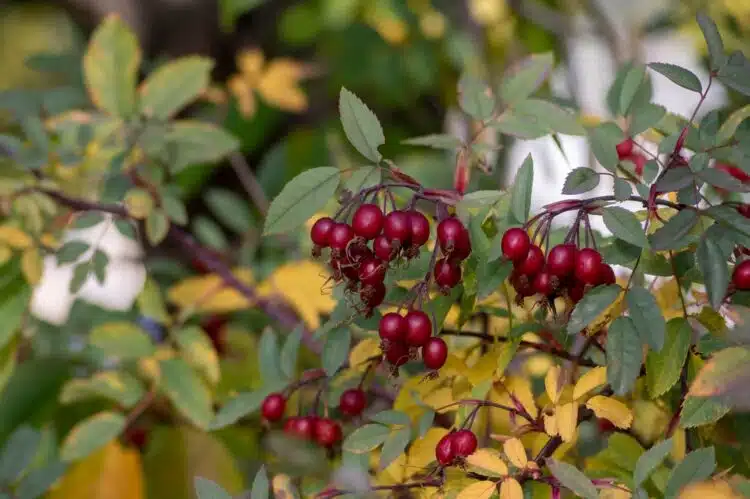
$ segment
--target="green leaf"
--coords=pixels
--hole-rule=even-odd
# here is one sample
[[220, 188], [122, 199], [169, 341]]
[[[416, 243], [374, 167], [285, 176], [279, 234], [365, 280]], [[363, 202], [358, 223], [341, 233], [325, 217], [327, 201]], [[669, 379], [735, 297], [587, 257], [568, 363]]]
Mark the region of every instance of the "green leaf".
[[598, 186], [600, 179], [599, 175], [590, 168], [583, 167], [579, 167], [572, 170], [567, 176], [562, 191], [563, 194], [570, 195], [581, 194], [590, 191]]
[[326, 338], [322, 354], [322, 365], [325, 371], [328, 376], [333, 376], [347, 360], [351, 342], [351, 331], [346, 327], [342, 327], [329, 332]]
[[659, 351], [649, 351], [646, 362], [646, 381], [648, 388], [649, 394], [653, 399], [666, 393], [678, 381], [689, 350], [693, 333], [689, 323], [682, 317], [672, 319], [668, 322], [664, 347]]
[[513, 109], [506, 109], [495, 119], [490, 122], [490, 126], [496, 129], [501, 133], [507, 135], [520, 139], [531, 140], [545, 136], [549, 134], [549, 128], [535, 120], [532, 120], [528, 117], [515, 112]]
[[646, 481], [646, 480], [657, 468], [664, 460], [671, 451], [674, 445], [672, 439], [670, 438], [655, 445], [641, 455], [636, 464], [633, 479], [633, 486], [637, 488]]
[[516, 63], [511, 69], [511, 74], [504, 76], [501, 84], [500, 95], [501, 100], [506, 104], [512, 105], [525, 99], [539, 89], [548, 76], [554, 65], [554, 56], [552, 52], [533, 54]]
[[333, 167], [321, 167], [308, 170], [297, 176], [288, 183], [270, 205], [265, 222], [263, 234], [267, 235], [288, 232], [297, 228], [304, 223], [318, 211], [322, 209], [333, 196], [340, 182], [340, 174], [338, 169]]
[[626, 298], [630, 316], [637, 331], [642, 341], [650, 346], [654, 351], [661, 351], [664, 344], [666, 331], [666, 325], [665, 320], [655, 298], [649, 291], [644, 288], [634, 286], [628, 292]]
[[144, 389], [140, 381], [126, 371], [104, 371], [87, 378], [73, 378], [64, 385], [60, 397], [60, 403], [69, 404], [96, 397], [102, 397], [118, 403], [127, 408], [134, 406], [144, 395]]
[[[627, 201], [632, 193], [632, 187], [630, 183], [624, 179], [619, 177], [614, 177], [614, 195], [616, 200], [622, 202]], [[644, 232], [643, 237], [644, 243], [647, 247], [648, 243]]]
[[550, 458], [546, 460], [546, 464], [555, 478], [565, 487], [573, 492], [577, 495], [586, 499], [598, 499], [599, 495], [597, 489], [588, 477], [575, 467], [567, 463]]
[[185, 205], [181, 200], [174, 196], [166, 193], [162, 193], [161, 200], [161, 207], [162, 209], [171, 221], [179, 225], [186, 225], [188, 222], [188, 214]]
[[116, 438], [125, 428], [126, 419], [122, 414], [106, 411], [92, 415], [76, 424], [66, 436], [61, 446], [60, 455], [64, 461], [76, 461], [84, 458]]
[[598, 125], [589, 130], [589, 140], [592, 151], [598, 162], [606, 169], [612, 172], [616, 170], [619, 162], [619, 158], [615, 148], [624, 138], [624, 133], [615, 123], [607, 122]]
[[402, 141], [403, 144], [409, 145], [430, 147], [435, 149], [456, 150], [462, 146], [462, 142], [455, 136], [446, 134], [429, 134], [431, 135], [422, 136], [409, 139]]
[[114, 116], [125, 118], [131, 117], [135, 110], [136, 104], [135, 93], [141, 56], [136, 36], [119, 17], [112, 15], [99, 25], [91, 37], [83, 62], [85, 81], [92, 101], [100, 109]]
[[514, 114], [520, 118], [528, 120], [543, 128], [548, 133], [557, 133], [576, 136], [585, 134], [585, 131], [578, 121], [577, 117], [574, 113], [551, 102], [539, 99], [528, 99], [517, 104], [514, 108]]
[[67, 469], [67, 464], [57, 461], [32, 470], [24, 477], [16, 488], [15, 495], [15, 499], [37, 499], [50, 489], [55, 482], [60, 479]]
[[495, 104], [495, 98], [491, 88], [475, 76], [466, 72], [461, 78], [458, 85], [458, 92], [459, 104], [462, 110], [478, 121], [483, 121], [492, 117], [494, 112]]
[[258, 347], [258, 363], [262, 380], [264, 384], [271, 384], [279, 381], [285, 379], [280, 366], [280, 354], [277, 335], [272, 329], [266, 328], [263, 332]]
[[420, 417], [418, 421], [417, 426], [418, 437], [422, 438], [433, 425], [435, 416], [435, 412], [430, 409], [426, 409], [424, 413]]
[[366, 158], [376, 163], [382, 159], [382, 154], [377, 150], [385, 141], [382, 126], [373, 112], [352, 92], [342, 86], [339, 97], [339, 112], [342, 125], [347, 138], [357, 151]]
[[169, 230], [169, 220], [165, 213], [161, 210], [155, 208], [148, 216], [145, 223], [145, 228], [147, 239], [151, 245], [155, 246], [162, 242], [166, 237]]
[[[216, 483], [210, 480], [200, 477], [195, 477], [194, 483], [197, 499], [232, 499], [232, 496]], [[253, 499], [256, 497], [252, 496]]]
[[567, 324], [567, 334], [572, 335], [577, 334], [586, 327], [610, 306], [614, 303], [622, 290], [618, 285], [597, 286], [583, 296], [574, 309]]
[[517, 173], [511, 191], [510, 210], [517, 223], [525, 223], [529, 215], [534, 174], [533, 159], [529, 153]]
[[612, 232], [614, 236], [636, 246], [643, 248], [648, 248], [648, 241], [641, 224], [632, 212], [623, 208], [615, 206], [602, 208], [603, 217], [603, 221], [606, 227]]
[[477, 298], [481, 300], [491, 295], [510, 275], [513, 269], [512, 262], [505, 260], [495, 259], [491, 261], [487, 258], [481, 258], [477, 267], [477, 275], [483, 277], [477, 281]]
[[171, 123], [164, 140], [172, 147], [173, 156], [169, 166], [172, 173], [178, 173], [188, 166], [206, 163], [215, 163], [238, 149], [239, 141], [229, 132], [215, 125], [210, 123], [187, 120], [182, 120]]
[[212, 402], [210, 392], [195, 371], [182, 359], [175, 358], [161, 361], [160, 366], [161, 373], [160, 386], [163, 391], [172, 402], [177, 410], [199, 429], [207, 429], [213, 417]]
[[104, 214], [100, 212], [92, 211], [77, 214], [72, 225], [73, 228], [78, 229], [84, 229], [93, 227], [103, 222], [104, 220]]
[[691, 387], [691, 395], [706, 397], [722, 396], [726, 402], [733, 403], [733, 392], [740, 390], [745, 391], [748, 374], [748, 367], [750, 363], [750, 348], [737, 346], [723, 349], [715, 353], [699, 372]]
[[385, 441], [382, 448], [380, 458], [380, 470], [384, 469], [403, 453], [410, 441], [411, 435], [411, 429], [407, 426], [392, 431]]
[[261, 406], [264, 399], [272, 390], [261, 390], [259, 391], [241, 393], [224, 405], [217, 413], [210, 426], [210, 430], [217, 430], [232, 425], [244, 417], [258, 410]]
[[58, 265], [63, 265], [75, 262], [90, 248], [89, 244], [87, 242], [76, 240], [68, 241], [59, 248], [56, 253], [56, 257]]
[[635, 107], [632, 111], [632, 116], [629, 131], [630, 134], [635, 135], [639, 134], [657, 125], [666, 114], [666, 109], [662, 106], [650, 103]]
[[40, 433], [28, 426], [23, 425], [11, 434], [4, 446], [0, 455], [0, 483], [11, 483], [17, 480], [26, 468], [30, 465], [36, 454], [41, 442], [41, 437]]
[[696, 450], [686, 455], [684, 459], [673, 468], [666, 485], [663, 498], [668, 499], [677, 498], [681, 489], [690, 483], [705, 480], [711, 476], [716, 467], [715, 452], [713, 446]]
[[114, 222], [114, 226], [120, 234], [129, 239], [134, 240], [136, 239], [136, 232], [134, 226], [129, 220], [117, 219]]
[[717, 73], [718, 80], [738, 92], [746, 96], [750, 95], [750, 84], [747, 83], [750, 78], [750, 63], [742, 52], [735, 50], [729, 56], [725, 65], [720, 68]]
[[386, 440], [390, 433], [390, 428], [380, 424], [368, 424], [358, 428], [347, 437], [343, 443], [343, 449], [356, 454], [360, 454], [372, 451]]
[[234, 192], [223, 188], [212, 188], [205, 194], [203, 199], [215, 217], [224, 225], [238, 234], [245, 234], [253, 225], [251, 212], [247, 201]]
[[710, 64], [710, 68], [713, 72], [718, 70], [726, 63], [726, 57], [723, 42], [720, 34], [716, 25], [711, 18], [699, 11], [696, 18], [705, 39], [708, 48]]
[[107, 267], [109, 263], [109, 258], [106, 253], [98, 249], [97, 249], [94, 254], [92, 261], [92, 265], [95, 276], [97, 280], [100, 284], [104, 284], [106, 277], [106, 273]]
[[685, 400], [680, 415], [680, 427], [685, 428], [692, 428], [716, 422], [731, 411], [731, 407], [719, 400], [714, 399], [688, 396]]
[[303, 324], [300, 324], [288, 335], [280, 354], [280, 366], [281, 370], [287, 379], [291, 379], [295, 376], [298, 354], [304, 328]]
[[638, 332], [631, 318], [627, 317], [618, 317], [610, 325], [607, 338], [607, 381], [617, 395], [625, 395], [632, 390], [639, 375], [642, 361], [642, 350]]
[[696, 253], [696, 258], [698, 266], [704, 278], [704, 281], [711, 305], [718, 310], [723, 302], [729, 285], [730, 276], [727, 264], [727, 256], [717, 242], [704, 236], [701, 240]]
[[220, 378], [220, 374], [219, 357], [208, 335], [202, 328], [196, 325], [182, 327], [176, 331], [172, 332], [171, 337], [177, 345], [182, 358], [195, 370], [203, 375], [206, 380], [212, 385], [218, 383]]
[[269, 482], [267, 473], [265, 465], [262, 465], [256, 474], [253, 483], [250, 495], [250, 499], [269, 499]]
[[[726, 226], [739, 232], [745, 236], [750, 237], [750, 220], [738, 213], [737, 210], [732, 207], [723, 205], [716, 205], [706, 209], [704, 213], [713, 218], [718, 222]], [[687, 210], [683, 210], [682, 212], [689, 211]]]
[[145, 331], [133, 323], [125, 322], [110, 322], [95, 327], [91, 332], [89, 338], [89, 343], [93, 346], [101, 350], [105, 355], [119, 358], [124, 360], [133, 359], [150, 356], [154, 353], [155, 349], [150, 337]]
[[344, 182], [344, 188], [353, 193], [356, 193], [364, 189], [375, 186], [381, 182], [382, 176], [381, 168], [378, 166], [366, 166], [358, 168], [350, 173], [349, 177]]
[[370, 417], [370, 420], [374, 422], [386, 425], [393, 425], [408, 426], [411, 424], [409, 416], [404, 412], [393, 410], [384, 410]]
[[204, 216], [198, 216], [193, 220], [192, 225], [193, 231], [196, 237], [201, 243], [210, 247], [218, 251], [223, 251], [227, 249], [229, 245], [229, 243], [223, 231], [219, 225], [211, 219]]
[[74, 294], [78, 293], [86, 282], [88, 278], [89, 274], [91, 270], [91, 262], [87, 260], [79, 263], [75, 265], [72, 278], [69, 287], [70, 293]]
[[681, 211], [667, 221], [667, 223], [649, 236], [650, 243], [653, 250], [658, 251], [662, 251], [670, 249], [680, 249], [687, 245], [686, 237], [697, 223], [699, 219], [697, 213], [693, 210], [686, 209]]
[[169, 62], [150, 74], [139, 90], [139, 105], [141, 114], [149, 118], [153, 118], [157, 120], [166, 120], [172, 117], [180, 110], [200, 96], [203, 91], [207, 89], [210, 82], [210, 75], [214, 62], [207, 58], [198, 56], [187, 56]]
[[750, 192], [750, 189], [737, 179], [727, 172], [723, 170], [714, 168], [707, 168], [709, 158], [706, 153], [697, 153], [690, 161], [690, 166], [692, 170], [697, 172], [695, 176], [712, 186], [717, 187], [732, 192]]
[[665, 63], [656, 62], [647, 64], [649, 67], [666, 77], [674, 83], [686, 89], [700, 93], [702, 92], [702, 86], [700, 81], [694, 73], [687, 69], [677, 65]]
[[[0, 289], [0, 317], [2, 317], [2, 321], [0, 321], [0, 348], [7, 346], [21, 326], [29, 301], [31, 294], [31, 289], [24, 279], [18, 277]], [[7, 275], [3, 277], [7, 280]]]
[[734, 111], [724, 122], [720, 127], [716, 137], [716, 144], [721, 145], [729, 141], [734, 135], [741, 123], [750, 117], [750, 105], [747, 105]]
[[645, 67], [638, 65], [633, 65], [627, 72], [622, 82], [622, 86], [620, 91], [619, 114], [624, 116], [628, 114], [628, 112], [642, 85], [646, 77], [646, 72]]

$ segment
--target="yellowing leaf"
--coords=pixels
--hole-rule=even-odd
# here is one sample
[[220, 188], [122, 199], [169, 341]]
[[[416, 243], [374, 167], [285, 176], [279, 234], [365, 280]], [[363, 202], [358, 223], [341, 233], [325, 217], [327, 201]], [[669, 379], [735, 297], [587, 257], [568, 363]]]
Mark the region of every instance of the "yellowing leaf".
[[479, 449], [467, 457], [466, 461], [469, 465], [495, 474], [501, 476], [507, 476], [509, 472], [506, 464], [494, 449], [484, 448], [483, 449]]
[[467, 371], [467, 367], [465, 361], [460, 358], [451, 352], [448, 356], [444, 365], [440, 370], [441, 373], [446, 376], [461, 376], [465, 375]]
[[469, 380], [471, 384], [475, 386], [480, 383], [492, 378], [497, 369], [498, 359], [502, 352], [501, 346], [495, 346], [488, 352], [480, 357], [476, 364], [463, 373]]
[[579, 404], [576, 402], [570, 402], [557, 407], [556, 412], [557, 425], [558, 433], [564, 442], [570, 442], [574, 440], [576, 435], [577, 421]]
[[284, 474], [278, 474], [272, 477], [271, 484], [274, 496], [277, 498], [291, 498], [296, 497], [296, 489], [290, 477]]
[[545, 390], [552, 403], [556, 403], [558, 401], [561, 391], [561, 382], [560, 378], [561, 370], [560, 366], [556, 365], [550, 368], [545, 377]]
[[594, 412], [597, 417], [609, 420], [613, 424], [617, 427], [625, 430], [631, 426], [633, 419], [632, 413], [628, 407], [618, 400], [600, 395], [596, 395], [587, 401], [586, 406]]
[[21, 258], [21, 268], [25, 278], [29, 284], [34, 285], [38, 283], [41, 278], [43, 267], [43, 261], [40, 253], [37, 248], [31, 247], [24, 251]]
[[0, 244], [0, 266], [4, 265], [13, 257], [13, 253], [12, 249], [8, 246]]
[[365, 371], [369, 364], [368, 359], [382, 354], [380, 347], [380, 341], [375, 338], [365, 338], [356, 345], [351, 351], [349, 357], [349, 364], [351, 369], [362, 372]]
[[300, 112], [308, 108], [308, 100], [306, 95], [298, 85], [299, 80], [305, 76], [306, 70], [301, 64], [290, 59], [280, 58], [270, 62], [259, 82], [257, 88], [262, 97], [271, 104], [285, 111]]
[[448, 430], [443, 428], [431, 427], [423, 437], [416, 440], [411, 444], [408, 453], [408, 470], [411, 474], [421, 472], [435, 459], [435, 449], [439, 440], [448, 434]]
[[523, 499], [524, 495], [523, 490], [520, 484], [516, 479], [512, 478], [508, 478], [503, 481], [500, 487], [500, 499]]
[[[192, 277], [179, 282], [170, 289], [167, 294], [168, 300], [175, 305], [184, 309], [193, 309], [198, 312], [219, 313], [226, 313], [246, 309], [251, 305], [245, 297], [233, 288], [226, 286], [221, 277], [215, 274], [209, 274], [204, 276]], [[242, 282], [249, 284], [253, 283], [252, 272], [248, 269], [240, 268], [233, 270], [233, 274]]]
[[729, 483], [723, 480], [714, 480], [695, 483], [685, 487], [679, 495], [679, 499], [738, 499], [744, 496], [735, 493]]
[[[445, 388], [440, 388], [432, 392], [425, 397], [424, 398], [423, 402], [430, 407], [436, 410], [440, 409], [454, 402], [453, 394], [451, 388], [443, 387]], [[452, 407], [437, 412], [456, 411], [457, 405]]]
[[550, 436], [555, 436], [559, 434], [556, 414], [544, 414], [544, 425], [545, 433]]
[[20, 229], [8, 225], [0, 226], [0, 242], [2, 242], [6, 245], [16, 249], [25, 249], [31, 246], [32, 240], [30, 236]]
[[264, 55], [259, 49], [249, 49], [241, 52], [237, 57], [237, 65], [243, 77], [248, 81], [250, 85], [255, 85], [261, 76], [264, 63]]
[[488, 499], [492, 496], [496, 489], [496, 484], [491, 481], [480, 481], [472, 484], [465, 488], [458, 494], [457, 499]]
[[606, 367], [595, 367], [586, 372], [583, 376], [580, 377], [574, 388], [573, 395], [573, 399], [576, 400], [587, 394], [589, 392], [607, 383]]
[[245, 117], [249, 117], [253, 115], [256, 109], [256, 101], [252, 89], [244, 79], [239, 75], [234, 75], [227, 81], [227, 87], [237, 100], [238, 107], [241, 114]]
[[517, 438], [512, 438], [504, 442], [503, 447], [503, 451], [511, 463], [518, 468], [524, 468], [528, 461], [525, 449], [523, 443]]
[[531, 383], [528, 379], [520, 377], [510, 377], [506, 379], [506, 388], [523, 406], [532, 418], [536, 418], [538, 414], [538, 410], [531, 387]]

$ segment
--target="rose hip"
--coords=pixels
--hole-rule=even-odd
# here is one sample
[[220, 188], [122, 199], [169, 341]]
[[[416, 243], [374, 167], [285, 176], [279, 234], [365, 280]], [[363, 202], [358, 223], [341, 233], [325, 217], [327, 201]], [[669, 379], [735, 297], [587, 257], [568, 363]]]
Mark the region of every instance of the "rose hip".
[[503, 236], [501, 242], [502, 253], [506, 259], [513, 261], [521, 261], [526, 258], [531, 244], [530, 239], [526, 231], [520, 228], [511, 228], [506, 231]]

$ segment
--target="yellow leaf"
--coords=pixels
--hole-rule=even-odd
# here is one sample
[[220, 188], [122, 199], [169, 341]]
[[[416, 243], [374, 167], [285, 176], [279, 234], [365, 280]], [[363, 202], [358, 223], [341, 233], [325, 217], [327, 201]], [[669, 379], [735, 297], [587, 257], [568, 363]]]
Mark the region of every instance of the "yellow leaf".
[[439, 440], [449, 433], [447, 429], [434, 427], [428, 430], [423, 437], [416, 440], [411, 444], [408, 453], [408, 472], [413, 474], [422, 472], [431, 462], [435, 461], [435, 449]]
[[238, 107], [242, 115], [247, 118], [251, 117], [254, 113], [256, 109], [256, 103], [254, 94], [252, 89], [240, 75], [234, 75], [228, 80], [227, 85], [230, 92], [234, 95], [237, 100]]
[[[613, 489], [603, 489], [599, 491], [599, 499], [628, 499], [632, 497], [631, 493], [625, 490], [612, 488]], [[624, 486], [622, 483], [620, 486]]]
[[525, 449], [523, 443], [517, 438], [512, 438], [504, 442], [503, 447], [503, 451], [511, 463], [518, 468], [524, 468], [528, 461]]
[[290, 476], [283, 474], [274, 475], [271, 481], [274, 497], [279, 499], [296, 497], [296, 490]]
[[[406, 454], [401, 454], [378, 475], [377, 479], [379, 483], [390, 485], [399, 483], [403, 483], [406, 477], [407, 465]], [[379, 454], [373, 453], [373, 455], [379, 459]]]
[[478, 468], [487, 472], [491, 472], [500, 476], [507, 476], [509, 472], [506, 464], [495, 449], [483, 448], [477, 450], [466, 458], [466, 462], [471, 466]]
[[500, 499], [523, 499], [524, 497], [523, 490], [520, 484], [516, 479], [512, 478], [508, 478], [503, 481], [500, 487]]
[[262, 73], [265, 59], [262, 51], [256, 48], [245, 50], [237, 55], [236, 60], [238, 68], [243, 78], [252, 86], [256, 85]]
[[544, 423], [545, 433], [550, 436], [555, 436], [559, 434], [558, 426], [557, 422], [557, 418], [555, 414], [544, 414]]
[[[440, 409], [454, 402], [454, 399], [452, 389], [447, 387], [443, 387], [436, 390], [424, 397], [424, 403], [430, 407], [436, 410]], [[454, 406], [437, 412], [442, 412], [455, 411], [458, 407]]]
[[632, 413], [628, 407], [618, 400], [600, 395], [597, 395], [588, 400], [586, 407], [592, 410], [598, 418], [606, 419], [619, 428], [626, 429], [631, 426], [633, 419]]
[[36, 247], [31, 247], [24, 251], [21, 258], [21, 268], [28, 283], [33, 286], [37, 284], [41, 278], [43, 267], [43, 261], [39, 251]]
[[680, 462], [685, 458], [686, 452], [686, 438], [685, 429], [677, 428], [672, 436], [673, 444], [670, 454], [672, 458], [675, 462]]
[[679, 495], [679, 499], [738, 499], [744, 496], [735, 493], [729, 483], [723, 480], [707, 481], [694, 483], [685, 487]]
[[508, 377], [505, 384], [508, 391], [514, 395], [520, 402], [532, 418], [536, 418], [538, 414], [538, 410], [535, 401], [531, 386], [531, 381], [525, 378], [513, 376], [515, 377]]
[[351, 369], [362, 372], [365, 371], [369, 364], [368, 359], [382, 355], [382, 352], [380, 348], [380, 341], [375, 338], [365, 338], [354, 347], [350, 353], [349, 360], [349, 364]]
[[0, 241], [13, 248], [18, 249], [25, 249], [31, 246], [32, 240], [30, 236], [20, 229], [8, 225], [0, 226]]
[[257, 87], [259, 93], [269, 103], [285, 111], [294, 112], [300, 112], [307, 109], [308, 101], [306, 94], [302, 91], [298, 85], [299, 80], [305, 75], [306, 71], [303, 65], [290, 59], [280, 58], [270, 62], [259, 81]]
[[467, 371], [467, 367], [465, 361], [460, 358], [451, 352], [448, 356], [444, 365], [440, 370], [441, 373], [446, 376], [463, 376]]
[[0, 266], [4, 265], [6, 263], [13, 257], [13, 253], [12, 249], [8, 246], [0, 244]]
[[139, 219], [145, 219], [152, 211], [154, 207], [154, 201], [149, 192], [143, 189], [137, 188], [133, 188], [126, 193], [124, 201], [128, 214], [133, 217]]
[[457, 499], [488, 499], [492, 496], [496, 489], [496, 485], [495, 482], [489, 481], [480, 481], [472, 484], [465, 488], [458, 494]]
[[605, 384], [606, 384], [607, 378], [606, 367], [595, 367], [586, 372], [583, 376], [581, 376], [575, 386], [573, 393], [573, 399], [576, 400], [587, 394], [589, 392]]
[[502, 352], [502, 345], [498, 346], [495, 346], [488, 352], [480, 357], [480, 359], [467, 371], [463, 372], [473, 386], [492, 378], [498, 366], [498, 360]]
[[560, 436], [564, 442], [569, 442], [575, 439], [576, 434], [578, 411], [579, 404], [576, 402], [570, 402], [557, 407], [556, 412], [556, 416], [558, 431]]
[[[249, 308], [251, 304], [244, 296], [233, 288], [226, 286], [221, 277], [216, 274], [209, 274], [203, 276], [193, 277], [180, 281], [168, 290], [167, 296], [169, 301], [180, 308], [187, 309], [193, 309], [198, 312], [217, 313], [227, 313]], [[250, 285], [253, 281], [252, 274], [249, 269], [239, 268], [233, 270], [233, 274], [242, 282]]]
[[553, 404], [558, 401], [561, 391], [561, 382], [560, 378], [561, 370], [560, 366], [556, 365], [549, 369], [545, 377], [545, 389], [548, 396]]
[[57, 485], [53, 487], [47, 497], [49, 499], [141, 499], [145, 497], [140, 455], [136, 450], [123, 448], [116, 440], [108, 444], [100, 450], [75, 464], [69, 469]]

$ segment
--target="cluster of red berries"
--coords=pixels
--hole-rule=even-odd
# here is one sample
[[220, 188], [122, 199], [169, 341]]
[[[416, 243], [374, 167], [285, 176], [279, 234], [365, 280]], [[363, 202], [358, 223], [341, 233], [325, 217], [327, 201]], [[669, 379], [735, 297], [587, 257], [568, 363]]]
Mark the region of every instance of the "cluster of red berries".
[[638, 176], [642, 176], [647, 159], [644, 155], [634, 150], [634, 142], [632, 138], [628, 138], [616, 145], [616, 150], [620, 161], [630, 160], [635, 166], [635, 171]]
[[527, 232], [520, 228], [511, 228], [504, 233], [501, 241], [502, 251], [505, 258], [513, 262], [513, 271], [509, 279], [520, 299], [539, 294], [549, 300], [566, 292], [573, 302], [577, 303], [583, 296], [588, 288], [605, 284], [615, 284], [616, 278], [613, 268], [604, 262], [600, 253], [594, 248], [577, 248], [573, 243], [564, 243], [551, 248], [546, 256], [540, 247], [532, 243]]
[[381, 339], [381, 345], [388, 363], [396, 367], [403, 365], [411, 358], [415, 358], [417, 349], [421, 349], [422, 360], [428, 369], [436, 370], [444, 366], [448, 353], [446, 342], [441, 338], [432, 336], [432, 323], [428, 315], [420, 310], [411, 310], [404, 316], [394, 312], [385, 313], [379, 323], [379, 335]]
[[436, 458], [440, 466], [445, 467], [458, 463], [470, 455], [474, 453], [477, 448], [478, 444], [477, 438], [473, 432], [467, 429], [462, 429], [444, 436], [438, 443], [435, 450]]

